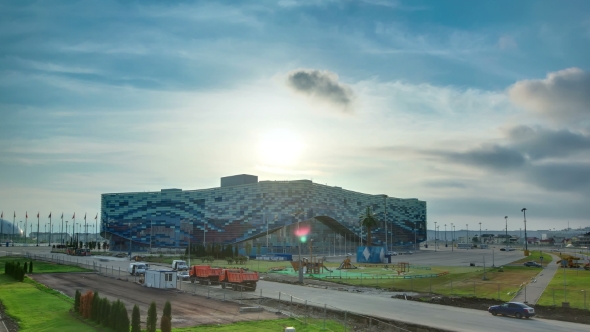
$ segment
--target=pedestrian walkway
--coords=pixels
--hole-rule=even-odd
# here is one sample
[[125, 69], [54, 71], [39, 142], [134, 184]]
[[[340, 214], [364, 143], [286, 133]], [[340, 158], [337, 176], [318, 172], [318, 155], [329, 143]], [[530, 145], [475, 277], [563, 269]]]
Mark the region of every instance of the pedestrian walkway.
[[526, 302], [530, 304], [536, 304], [551, 281], [559, 268], [559, 265], [555, 263], [561, 258], [552, 254], [553, 258], [552, 262], [547, 264], [540, 272], [536, 277], [534, 284], [529, 283], [529, 284], [521, 289], [512, 300], [514, 302]]

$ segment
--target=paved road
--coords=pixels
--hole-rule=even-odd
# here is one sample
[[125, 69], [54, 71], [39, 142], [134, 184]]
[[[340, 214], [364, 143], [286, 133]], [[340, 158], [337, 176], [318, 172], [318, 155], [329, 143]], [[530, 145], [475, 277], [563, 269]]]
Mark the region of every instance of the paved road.
[[539, 273], [531, 283], [521, 289], [511, 301], [518, 302], [527, 302], [531, 304], [536, 304], [551, 281], [558, 269], [560, 265], [554, 263], [560, 258], [557, 256], [553, 255], [553, 261], [542, 268], [544, 269], [540, 269]]
[[282, 299], [286, 298], [285, 294], [291, 294], [295, 296], [319, 303], [324, 303], [337, 308], [366, 315], [425, 325], [456, 331], [479, 331], [483, 332], [490, 331], [517, 331], [521, 332], [564, 331], [573, 332], [590, 330], [588, 325], [569, 323], [558, 321], [539, 319], [518, 319], [500, 316], [495, 317], [484, 311], [394, 299], [377, 296], [301, 286], [260, 281], [258, 288], [261, 289], [264, 297], [278, 298], [278, 293], [282, 291]]

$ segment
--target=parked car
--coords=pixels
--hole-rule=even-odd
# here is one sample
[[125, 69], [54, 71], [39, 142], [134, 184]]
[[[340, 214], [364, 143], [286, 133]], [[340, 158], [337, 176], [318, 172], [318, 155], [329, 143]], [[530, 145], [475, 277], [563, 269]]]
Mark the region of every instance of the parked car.
[[181, 280], [186, 281], [184, 280], [188, 281], [190, 279], [189, 272], [187, 271], [178, 271], [177, 274], [177, 280]]
[[519, 302], [508, 302], [503, 304], [489, 307], [488, 312], [495, 316], [499, 314], [507, 316], [514, 316], [519, 319], [523, 317], [528, 318], [535, 316], [535, 309], [523, 303]]
[[396, 256], [399, 254], [396, 252], [392, 251], [388, 251], [388, 255]]
[[403, 254], [409, 255], [413, 254], [413, 251], [407, 251]]
[[501, 250], [499, 251], [513, 251], [516, 249], [509, 247], [504, 247], [499, 249]]
[[530, 262], [526, 262], [525, 261], [524, 266], [531, 267], [542, 267], [542, 265], [538, 263], [533, 261], [528, 261]]

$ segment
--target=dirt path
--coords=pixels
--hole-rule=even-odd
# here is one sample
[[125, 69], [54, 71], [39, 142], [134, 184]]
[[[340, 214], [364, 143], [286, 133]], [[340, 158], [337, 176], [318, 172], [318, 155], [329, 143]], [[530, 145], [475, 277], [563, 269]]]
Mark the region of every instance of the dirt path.
[[242, 321], [276, 319], [277, 315], [269, 312], [247, 313], [240, 313], [238, 303], [226, 302], [192, 295], [174, 290], [164, 290], [144, 287], [129, 281], [124, 281], [89, 273], [64, 273], [60, 274], [33, 274], [32, 278], [49, 287], [64, 293], [74, 298], [77, 289], [83, 293], [89, 290], [98, 291], [100, 297], [105, 297], [112, 301], [119, 299], [125, 304], [130, 318], [132, 309], [134, 304], [139, 305], [143, 326], [147, 317], [147, 311], [151, 302], [156, 301], [158, 314], [160, 317], [166, 301], [170, 301], [172, 308], [172, 327], [188, 327], [206, 324], [225, 324]]

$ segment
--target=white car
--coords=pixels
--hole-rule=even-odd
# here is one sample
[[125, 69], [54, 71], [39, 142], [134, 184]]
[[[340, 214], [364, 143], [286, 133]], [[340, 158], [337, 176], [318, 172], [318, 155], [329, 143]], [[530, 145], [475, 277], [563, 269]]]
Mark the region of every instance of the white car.
[[178, 272], [177, 273], [177, 280], [188, 280], [190, 279], [189, 272], [187, 271], [180, 271]]
[[398, 254], [399, 253], [392, 251], [390, 251], [386, 254], [393, 256], [397, 256]]

